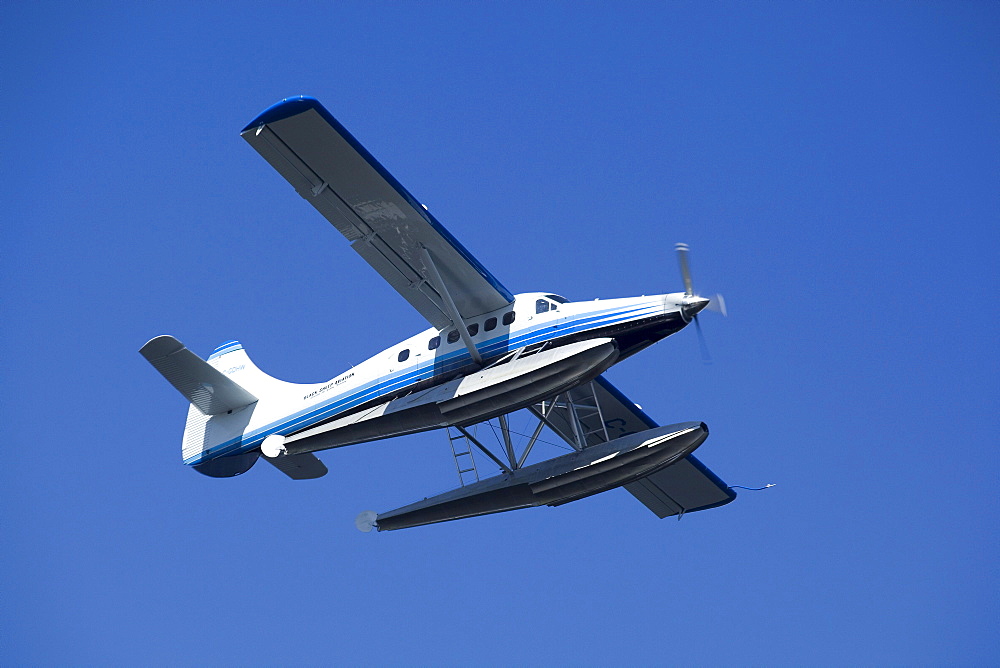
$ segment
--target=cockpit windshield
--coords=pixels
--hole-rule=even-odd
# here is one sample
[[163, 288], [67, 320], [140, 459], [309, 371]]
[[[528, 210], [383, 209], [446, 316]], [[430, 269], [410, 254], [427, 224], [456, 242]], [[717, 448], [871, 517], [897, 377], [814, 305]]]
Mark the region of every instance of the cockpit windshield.
[[557, 303], [561, 304], [568, 303], [568, 300], [563, 297], [557, 295], [551, 294], [546, 294], [545, 297]]

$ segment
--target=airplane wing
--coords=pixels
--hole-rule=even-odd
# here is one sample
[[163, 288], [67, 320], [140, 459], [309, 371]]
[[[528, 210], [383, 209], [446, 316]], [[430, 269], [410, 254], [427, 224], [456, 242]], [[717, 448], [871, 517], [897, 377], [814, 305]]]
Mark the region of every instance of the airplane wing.
[[283, 100], [260, 114], [241, 133], [242, 137], [268, 161], [287, 181], [351, 242], [352, 247], [436, 328], [452, 325], [437, 285], [425, 262], [422, 249], [426, 248], [461, 316], [467, 319], [512, 303], [513, 295], [489, 272], [314, 98], [302, 96]]
[[[569, 391], [577, 423], [575, 431], [568, 410], [553, 409], [546, 416], [547, 424], [570, 445], [577, 444], [582, 440], [589, 446], [659, 426], [634, 403], [628, 399], [603, 376], [599, 376], [590, 384], [580, 386]], [[661, 518], [724, 505], [736, 498], [736, 493], [695, 457], [689, 455], [683, 459], [642, 479], [623, 487]]]

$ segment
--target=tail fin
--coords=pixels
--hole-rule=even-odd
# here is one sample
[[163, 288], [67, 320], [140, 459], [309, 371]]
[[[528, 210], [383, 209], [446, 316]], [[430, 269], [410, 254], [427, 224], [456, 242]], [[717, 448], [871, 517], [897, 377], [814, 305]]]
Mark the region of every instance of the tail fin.
[[185, 428], [182, 450], [183, 460], [203, 474], [214, 477], [230, 477], [243, 473], [253, 466], [259, 455], [258, 450], [227, 456], [213, 456], [213, 451], [221, 440], [241, 435], [253, 411], [239, 411], [258, 402], [258, 398], [214, 366], [194, 354], [175, 338], [165, 335], [151, 339], [139, 351], [190, 403]]
[[[233, 450], [232, 443], [241, 446], [242, 438], [255, 410], [260, 406], [258, 399], [281, 402], [284, 396], [301, 396], [301, 386], [276, 379], [259, 370], [248, 357], [238, 341], [230, 341], [218, 346], [206, 362], [190, 351], [180, 342], [171, 336], [158, 336], [144, 345], [139, 351], [190, 403], [185, 428], [182, 449], [182, 460], [201, 473], [213, 477], [230, 477], [242, 474], [251, 468], [261, 454], [258, 448], [234, 454], [221, 454]], [[320, 478], [328, 470], [313, 454], [301, 454], [267, 460], [292, 479]]]
[[163, 335], [150, 340], [140, 349], [140, 353], [195, 407], [202, 413], [209, 416], [236, 410], [258, 401], [255, 396], [207, 362], [190, 351], [180, 342], [171, 336]]

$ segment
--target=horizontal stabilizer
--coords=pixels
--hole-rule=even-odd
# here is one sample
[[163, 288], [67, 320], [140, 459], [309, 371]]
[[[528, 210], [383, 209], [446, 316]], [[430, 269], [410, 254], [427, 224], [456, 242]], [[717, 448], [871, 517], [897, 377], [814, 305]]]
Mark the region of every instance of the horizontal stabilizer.
[[289, 477], [296, 480], [313, 479], [323, 477], [328, 471], [327, 467], [312, 452], [293, 455], [284, 455], [272, 458], [265, 456], [263, 458]]
[[257, 401], [257, 398], [231, 379], [190, 351], [179, 340], [167, 335], [163, 335], [150, 340], [139, 351], [177, 390], [201, 412], [206, 415], [214, 415], [239, 409]]

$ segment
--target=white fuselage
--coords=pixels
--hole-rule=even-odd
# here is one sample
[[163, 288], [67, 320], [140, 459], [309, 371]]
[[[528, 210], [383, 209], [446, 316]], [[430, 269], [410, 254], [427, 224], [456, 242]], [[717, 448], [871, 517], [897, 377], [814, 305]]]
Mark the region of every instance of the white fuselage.
[[[260, 398], [259, 402], [231, 414], [214, 416], [210, 448], [185, 450], [185, 464], [198, 464], [220, 456], [242, 453], [259, 447], [264, 438], [275, 433], [286, 437], [413, 392], [439, 385], [479, 369], [454, 326], [442, 330], [428, 329], [385, 350], [327, 382], [314, 384], [294, 384], [274, 379], [259, 371], [236, 343], [231, 350], [222, 345], [209, 359], [209, 363]], [[682, 311], [684, 293], [570, 303], [546, 292], [516, 295], [513, 305], [466, 320], [472, 341], [486, 365], [512, 351], [539, 345], [553, 347], [600, 337], [614, 339], [620, 352], [619, 361], [686, 326], [688, 319]]]

